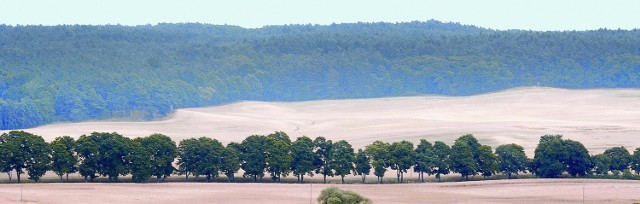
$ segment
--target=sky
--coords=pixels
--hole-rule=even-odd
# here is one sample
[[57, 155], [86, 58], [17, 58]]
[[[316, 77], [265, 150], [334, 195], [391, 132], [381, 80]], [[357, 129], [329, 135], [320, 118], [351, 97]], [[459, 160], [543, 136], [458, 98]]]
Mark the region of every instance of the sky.
[[106, 24], [137, 25], [164, 23], [180, 23], [191, 22], [236, 25], [248, 28], [257, 28], [267, 25], [302, 24], [320, 24], [364, 22], [399, 22], [422, 21], [433, 19], [445, 22], [456, 22], [467, 25], [472, 25], [499, 30], [516, 29], [547, 31], [609, 29], [629, 29], [640, 28], [640, 1], [634, 0], [463, 0], [241, 0], [109, 0], [0, 0], [0, 24], [17, 25], [50, 25], [69, 24], [102, 25]]

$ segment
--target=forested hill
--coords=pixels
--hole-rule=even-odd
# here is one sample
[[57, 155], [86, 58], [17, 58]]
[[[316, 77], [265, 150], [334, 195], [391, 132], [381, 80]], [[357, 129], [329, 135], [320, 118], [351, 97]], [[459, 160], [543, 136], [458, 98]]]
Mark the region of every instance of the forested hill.
[[76, 25], [54, 26], [0, 26], [0, 129], [26, 128], [57, 121], [73, 121], [110, 118], [151, 119], [167, 115], [177, 108], [211, 105], [242, 100], [285, 101], [415, 95], [425, 94], [468, 95], [514, 87], [534, 85], [573, 88], [640, 87], [640, 30], [604, 30], [573, 32], [498, 31], [451, 23], [428, 21], [395, 24], [385, 23], [336, 24], [327, 26], [309, 25], [268, 26], [258, 29], [247, 29], [235, 26], [194, 24], [161, 24], [153, 26], [92, 26]]

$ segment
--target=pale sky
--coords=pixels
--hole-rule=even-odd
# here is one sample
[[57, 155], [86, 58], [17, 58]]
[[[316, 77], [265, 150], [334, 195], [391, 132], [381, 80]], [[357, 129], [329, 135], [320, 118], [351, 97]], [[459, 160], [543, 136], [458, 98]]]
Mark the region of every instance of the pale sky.
[[393, 22], [424, 21], [432, 19], [448, 22], [453, 22], [495, 29], [556, 30], [591, 30], [600, 28], [619, 29], [629, 29], [640, 28], [640, 0], [634, 0], [454, 0], [278, 0], [227, 0], [223, 1], [213, 0], [83, 0], [0, 0], [0, 24], [17, 25], [41, 25], [76, 24], [102, 25], [107, 24], [136, 25], [153, 24], [165, 22], [169, 23], [192, 22], [236, 25], [249, 28], [256, 28], [268, 25], [301, 24], [321, 24], [361, 22]]

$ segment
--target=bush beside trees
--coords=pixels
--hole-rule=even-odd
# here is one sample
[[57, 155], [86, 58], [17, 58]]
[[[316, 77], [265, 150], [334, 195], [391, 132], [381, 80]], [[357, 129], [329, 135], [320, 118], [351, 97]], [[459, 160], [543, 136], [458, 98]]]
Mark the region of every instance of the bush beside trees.
[[318, 203], [325, 204], [368, 204], [372, 203], [371, 200], [352, 191], [346, 190], [342, 190], [336, 187], [330, 187], [321, 191], [321, 193], [317, 199]]

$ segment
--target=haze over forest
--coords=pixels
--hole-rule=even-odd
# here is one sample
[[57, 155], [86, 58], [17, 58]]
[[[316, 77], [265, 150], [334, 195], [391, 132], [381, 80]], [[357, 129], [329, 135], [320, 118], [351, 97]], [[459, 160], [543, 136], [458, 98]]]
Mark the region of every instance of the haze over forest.
[[273, 101], [299, 101], [325, 99], [364, 98], [434, 94], [458, 96], [490, 92], [515, 87], [536, 85], [563, 88], [640, 88], [640, 30], [610, 30], [547, 32], [514, 30], [500, 31], [453, 23], [432, 22], [335, 24], [326, 26], [308, 25], [266, 26], [257, 30], [227, 25], [189, 24], [163, 24], [143, 26], [93, 26], [75, 25], [53, 26], [14, 26], [0, 25], [0, 129], [26, 128], [59, 121], [77, 121], [112, 118], [143, 119], [147, 120], [166, 116], [178, 108], [206, 106], [248, 100]]

